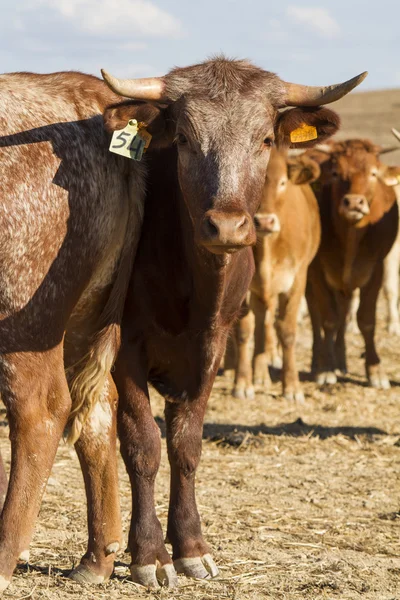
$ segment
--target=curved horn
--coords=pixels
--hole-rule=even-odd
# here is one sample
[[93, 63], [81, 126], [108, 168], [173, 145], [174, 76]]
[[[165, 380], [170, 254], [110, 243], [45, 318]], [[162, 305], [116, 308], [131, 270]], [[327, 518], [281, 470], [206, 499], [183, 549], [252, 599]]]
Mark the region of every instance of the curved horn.
[[108, 73], [103, 69], [101, 69], [103, 79], [110, 89], [119, 95], [139, 100], [158, 101], [164, 100], [165, 83], [163, 78], [156, 78], [130, 79], [118, 79]]
[[323, 87], [305, 86], [298, 84], [283, 82], [285, 86], [286, 94], [283, 106], [317, 106], [327, 104], [338, 100], [348, 93], [362, 82], [369, 72], [364, 72], [359, 75], [343, 83]]
[[391, 130], [394, 136], [400, 141], [400, 132], [394, 128], [391, 129], [393, 130]]
[[400, 149], [399, 146], [394, 146], [390, 147], [384, 148], [383, 149], [379, 151], [379, 155], [387, 153], [394, 151], [398, 151]]

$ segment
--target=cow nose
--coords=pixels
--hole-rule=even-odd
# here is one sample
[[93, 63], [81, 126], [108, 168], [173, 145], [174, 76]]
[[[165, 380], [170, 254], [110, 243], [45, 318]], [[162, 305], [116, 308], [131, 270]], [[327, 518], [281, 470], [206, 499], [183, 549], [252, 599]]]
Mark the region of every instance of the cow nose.
[[254, 228], [252, 220], [247, 212], [228, 212], [215, 210], [211, 210], [206, 213], [202, 224], [201, 233], [201, 243], [208, 247], [218, 247], [222, 249], [224, 247], [233, 249], [236, 247], [251, 245], [254, 241]]
[[254, 222], [258, 232], [268, 234], [272, 233], [276, 233], [280, 231], [280, 221], [278, 215], [274, 213], [257, 213], [254, 218]]
[[352, 210], [361, 212], [364, 214], [369, 214], [369, 206], [365, 196], [357, 194], [347, 194], [343, 199], [343, 205], [347, 210], [352, 211]]

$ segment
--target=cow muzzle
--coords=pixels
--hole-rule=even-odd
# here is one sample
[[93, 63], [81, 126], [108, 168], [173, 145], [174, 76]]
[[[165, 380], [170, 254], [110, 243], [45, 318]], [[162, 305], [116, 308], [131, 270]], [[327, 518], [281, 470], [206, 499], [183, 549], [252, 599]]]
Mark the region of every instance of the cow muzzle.
[[273, 213], [257, 213], [254, 218], [255, 227], [256, 227], [257, 234], [264, 235], [269, 235], [273, 233], [279, 233], [281, 229], [280, 219], [277, 214]]
[[352, 223], [358, 222], [365, 216], [369, 214], [370, 210], [368, 202], [364, 195], [354, 194], [346, 194], [342, 199], [339, 210], [341, 215], [348, 221]]
[[216, 210], [210, 210], [205, 215], [201, 225], [199, 243], [215, 254], [232, 253], [244, 247], [255, 244], [255, 230], [253, 222], [249, 214], [245, 211], [232, 212], [228, 212]]

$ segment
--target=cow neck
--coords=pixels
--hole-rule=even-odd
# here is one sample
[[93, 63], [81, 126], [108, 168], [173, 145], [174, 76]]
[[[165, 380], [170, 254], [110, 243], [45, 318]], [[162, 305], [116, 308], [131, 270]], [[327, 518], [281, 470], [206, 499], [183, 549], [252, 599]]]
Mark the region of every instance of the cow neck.
[[341, 279], [342, 287], [342, 291], [348, 294], [353, 292], [352, 280], [353, 268], [358, 252], [360, 244], [368, 229], [368, 222], [363, 226], [356, 227], [354, 224], [348, 224], [338, 215], [333, 202], [332, 203], [332, 210], [334, 229], [336, 235], [339, 240], [343, 253], [343, 267]]

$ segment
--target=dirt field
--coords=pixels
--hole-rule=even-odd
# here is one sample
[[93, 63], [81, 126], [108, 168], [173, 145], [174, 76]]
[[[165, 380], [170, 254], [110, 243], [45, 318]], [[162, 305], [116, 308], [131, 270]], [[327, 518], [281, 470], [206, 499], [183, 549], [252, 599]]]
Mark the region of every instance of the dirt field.
[[[385, 307], [381, 301], [379, 308], [378, 347], [392, 383], [391, 391], [376, 391], [366, 387], [361, 356], [363, 348], [360, 336], [348, 335], [349, 377], [334, 386], [318, 389], [309, 379], [311, 339], [308, 318], [299, 331], [298, 357], [306, 394], [306, 404], [298, 406], [280, 398], [280, 383], [275, 383], [269, 395], [258, 393], [254, 401], [241, 401], [230, 398], [232, 380], [227, 376], [218, 379], [209, 404], [204, 432], [203, 454], [197, 480], [198, 500], [205, 534], [221, 571], [220, 579], [209, 582], [195, 582], [182, 578], [180, 588], [174, 591], [147, 592], [128, 580], [129, 555], [120, 555], [115, 576], [109, 583], [95, 588], [79, 586], [65, 578], [85, 550], [86, 524], [83, 484], [75, 452], [61, 443], [45, 495], [32, 546], [30, 566], [20, 568], [3, 598], [23, 599], [74, 600], [175, 597], [184, 600], [232, 599], [239, 600], [261, 599], [298, 600], [330, 599], [400, 600], [400, 339], [387, 336], [385, 329]], [[400, 126], [400, 91], [381, 93], [360, 94], [343, 102], [344, 125], [355, 118], [353, 129], [346, 125], [350, 135], [356, 135], [367, 116], [370, 120], [369, 136], [381, 127]], [[168, 470], [165, 447], [157, 488], [157, 512], [165, 528], [168, 502]], [[121, 460], [121, 498], [125, 536], [129, 525], [130, 495], [127, 478]], [[0, 448], [9, 465], [8, 431], [3, 414], [0, 420]], [[154, 412], [163, 428], [162, 401], [154, 394]], [[392, 144], [391, 135], [384, 133], [375, 141]], [[400, 152], [387, 162], [400, 163]], [[366, 109], [363, 118], [359, 117], [360, 106]]]

